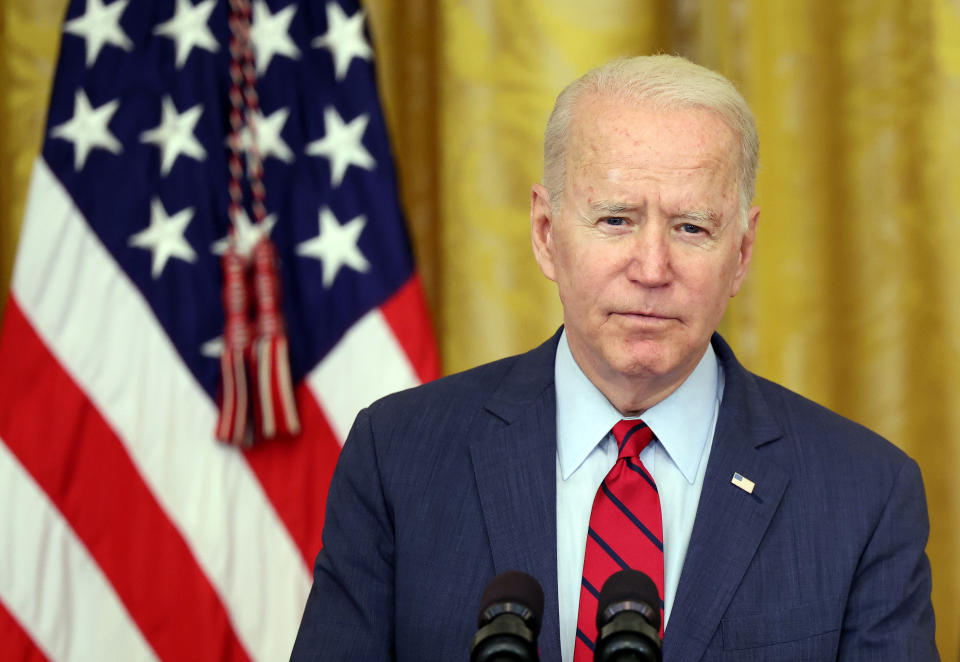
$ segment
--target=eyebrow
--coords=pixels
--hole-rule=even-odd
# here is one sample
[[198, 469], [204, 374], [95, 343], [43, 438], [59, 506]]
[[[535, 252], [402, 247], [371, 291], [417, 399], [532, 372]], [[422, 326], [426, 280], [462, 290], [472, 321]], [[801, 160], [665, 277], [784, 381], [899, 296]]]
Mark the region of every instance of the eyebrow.
[[620, 214], [625, 212], [643, 209], [645, 205], [641, 204], [630, 204], [616, 203], [609, 201], [598, 201], [591, 204], [590, 207], [591, 211], [598, 212], [602, 212], [612, 214]]
[[[706, 224], [716, 226], [721, 225], [721, 214], [714, 210], [704, 209], [693, 209], [674, 214], [673, 218], [688, 221], [699, 224]], [[631, 211], [643, 210], [646, 204], [627, 204], [601, 200], [594, 202], [590, 205], [590, 211], [609, 214], [620, 214]]]
[[720, 225], [720, 214], [712, 210], [697, 209], [693, 210], [688, 210], [675, 215], [675, 218], [679, 219], [692, 221], [699, 224], [710, 224], [716, 226]]

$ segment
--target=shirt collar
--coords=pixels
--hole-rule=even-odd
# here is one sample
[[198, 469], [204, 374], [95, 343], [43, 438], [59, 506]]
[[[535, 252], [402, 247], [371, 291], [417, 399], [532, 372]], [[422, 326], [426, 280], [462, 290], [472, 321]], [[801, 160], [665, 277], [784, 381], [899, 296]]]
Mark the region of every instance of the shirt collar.
[[[653, 431], [668, 455], [690, 484], [694, 482], [720, 400], [722, 385], [719, 366], [712, 344], [708, 348], [691, 375], [669, 396], [645, 412], [642, 418]], [[555, 381], [557, 404], [558, 459], [564, 481], [575, 472], [594, 448], [603, 440], [612, 427], [622, 416], [587, 377], [572, 357], [564, 330], [558, 344], [555, 361]]]

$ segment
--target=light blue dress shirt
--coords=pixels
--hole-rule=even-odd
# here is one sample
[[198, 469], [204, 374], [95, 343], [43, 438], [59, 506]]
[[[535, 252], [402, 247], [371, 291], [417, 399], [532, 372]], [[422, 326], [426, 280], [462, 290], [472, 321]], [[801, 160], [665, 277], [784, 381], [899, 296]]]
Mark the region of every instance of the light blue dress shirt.
[[[586, 537], [594, 497], [603, 479], [617, 460], [617, 446], [609, 430], [623, 417], [581, 370], [571, 354], [564, 330], [559, 342], [555, 362], [555, 380], [557, 411], [557, 549], [559, 621], [563, 662], [572, 662], [573, 658]], [[657, 484], [661, 502], [664, 551], [664, 619], [668, 622], [695, 517], [723, 390], [723, 375], [711, 345], [691, 375], [668, 397], [645, 412], [642, 417], [658, 438], [638, 456]]]

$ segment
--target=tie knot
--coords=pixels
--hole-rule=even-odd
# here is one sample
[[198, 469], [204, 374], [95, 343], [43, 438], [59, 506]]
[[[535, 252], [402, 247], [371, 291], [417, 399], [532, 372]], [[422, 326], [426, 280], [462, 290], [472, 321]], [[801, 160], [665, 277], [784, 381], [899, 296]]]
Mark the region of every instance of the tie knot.
[[622, 420], [615, 424], [612, 431], [619, 448], [618, 458], [635, 457], [649, 444], [653, 437], [652, 431], [642, 420], [634, 419], [632, 420]]

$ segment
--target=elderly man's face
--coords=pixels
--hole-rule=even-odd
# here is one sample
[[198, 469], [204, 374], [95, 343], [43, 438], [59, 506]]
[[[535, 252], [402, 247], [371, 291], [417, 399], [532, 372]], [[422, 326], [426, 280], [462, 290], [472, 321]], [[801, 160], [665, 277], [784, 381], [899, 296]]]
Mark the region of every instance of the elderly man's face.
[[746, 233], [739, 215], [737, 172], [739, 147], [730, 128], [717, 116], [704, 110], [649, 110], [612, 97], [590, 96], [579, 101], [570, 130], [565, 185], [559, 215], [542, 187], [534, 186], [531, 219], [535, 254], [544, 274], [558, 284], [567, 336], [574, 357], [594, 384], [645, 385], [655, 401], [633, 403], [643, 409], [675, 389], [695, 367], [722, 317], [729, 298], [738, 292], [749, 264], [758, 210], [750, 210]]

